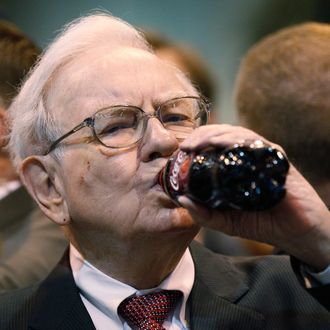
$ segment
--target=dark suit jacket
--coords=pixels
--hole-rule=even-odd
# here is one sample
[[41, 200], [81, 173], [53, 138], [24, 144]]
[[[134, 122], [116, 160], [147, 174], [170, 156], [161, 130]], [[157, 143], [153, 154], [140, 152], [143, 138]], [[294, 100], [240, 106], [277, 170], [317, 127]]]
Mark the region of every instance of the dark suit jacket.
[[43, 279], [49, 274], [59, 261], [67, 248], [68, 243], [58, 225], [57, 225], [47, 218], [42, 213], [27, 192], [24, 187], [21, 187], [0, 200], [0, 292], [2, 291], [26, 287]]
[[[238, 258], [226, 257], [215, 254], [196, 243], [192, 243], [191, 250], [196, 269], [196, 279], [188, 303], [191, 329], [207, 330], [216, 329], [222, 330], [229, 329], [272, 329], [276, 330], [287, 329], [325, 330], [330, 328], [330, 313], [301, 286], [292, 270], [288, 257], [282, 256], [275, 256], [247, 258]], [[39, 285], [5, 294], [0, 297], [0, 330], [43, 329], [84, 330], [95, 329], [87, 311], [84, 306], [74, 282], [68, 261], [67, 254], [49, 277]], [[323, 291], [329, 296], [330, 289], [327, 285]]]

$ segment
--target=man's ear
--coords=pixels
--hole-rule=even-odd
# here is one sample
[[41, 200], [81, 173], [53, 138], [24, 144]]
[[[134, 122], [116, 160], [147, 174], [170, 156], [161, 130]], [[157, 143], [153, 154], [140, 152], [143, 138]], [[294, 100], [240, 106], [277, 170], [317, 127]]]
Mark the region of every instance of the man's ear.
[[43, 156], [30, 156], [23, 161], [20, 172], [22, 180], [30, 193], [38, 204], [44, 214], [56, 223], [62, 225], [69, 223], [70, 218], [66, 201], [63, 195], [63, 189], [59, 178], [54, 168], [54, 164], [53, 164]]

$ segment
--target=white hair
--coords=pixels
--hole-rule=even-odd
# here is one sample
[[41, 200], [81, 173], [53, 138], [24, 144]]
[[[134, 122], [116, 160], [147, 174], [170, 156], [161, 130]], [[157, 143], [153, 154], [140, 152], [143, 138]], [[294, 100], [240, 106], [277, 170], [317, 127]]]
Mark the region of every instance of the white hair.
[[140, 32], [132, 26], [118, 18], [112, 16], [108, 13], [103, 12], [101, 13], [95, 13], [78, 19], [67, 25], [54, 41], [43, 54], [34, 68], [29, 74], [18, 95], [10, 107], [9, 112], [12, 125], [9, 146], [10, 151], [14, 165], [18, 168], [24, 158], [34, 154], [39, 155], [43, 154], [47, 149], [52, 141], [56, 140], [61, 134], [55, 119], [45, 106], [47, 95], [53, 80], [58, 71], [67, 63], [78, 56], [91, 49], [103, 47], [112, 48], [117, 46], [126, 46], [144, 49], [151, 52], [151, 49]]

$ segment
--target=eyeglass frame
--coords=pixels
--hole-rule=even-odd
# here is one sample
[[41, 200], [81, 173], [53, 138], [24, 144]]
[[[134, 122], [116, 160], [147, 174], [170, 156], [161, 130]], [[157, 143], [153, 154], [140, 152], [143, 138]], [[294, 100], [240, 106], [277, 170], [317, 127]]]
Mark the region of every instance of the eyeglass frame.
[[102, 108], [96, 111], [92, 116], [85, 118], [82, 122], [66, 133], [54, 141], [43, 155], [46, 156], [58, 146], [61, 141], [85, 127], [89, 127], [91, 129], [93, 136], [99, 143], [108, 148], [118, 149], [123, 148], [127, 148], [132, 146], [138, 143], [144, 136], [147, 125], [148, 120], [145, 120], [141, 136], [138, 140], [126, 146], [122, 146], [118, 147], [114, 146], [108, 146], [102, 142], [95, 132], [95, 126], [94, 128], [95, 120], [95, 116], [100, 112], [106, 109], [117, 107], [125, 107], [134, 108], [139, 110], [143, 112], [143, 116], [138, 120], [140, 120], [144, 117], [152, 118], [156, 118], [163, 124], [159, 115], [158, 115], [162, 106], [168, 102], [177, 100], [178, 99], [195, 99], [203, 103], [205, 107], [206, 121], [202, 124], [200, 126], [206, 125], [208, 121], [210, 113], [209, 106], [210, 108], [210, 102], [205, 98], [201, 96], [185, 96], [181, 97], [176, 97], [168, 100], [157, 106], [153, 114], [149, 114], [145, 112], [142, 108], [136, 106], [130, 105], [114, 105]]

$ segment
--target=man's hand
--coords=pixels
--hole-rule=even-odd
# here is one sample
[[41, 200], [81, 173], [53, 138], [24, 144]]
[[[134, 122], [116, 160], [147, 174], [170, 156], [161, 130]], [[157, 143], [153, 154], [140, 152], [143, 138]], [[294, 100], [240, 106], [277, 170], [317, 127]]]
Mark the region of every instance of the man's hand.
[[[186, 197], [180, 197], [179, 201], [181, 205], [188, 209], [196, 222], [202, 226], [209, 227], [226, 233], [230, 235], [261, 241], [276, 246], [318, 270], [322, 270], [330, 264], [330, 213], [314, 189], [291, 164], [287, 178], [286, 185], [287, 192], [283, 200], [276, 206], [268, 210], [260, 212], [226, 211], [220, 211], [209, 209], [195, 203]], [[261, 140], [281, 150], [281, 147], [270, 142], [259, 135], [245, 128], [227, 125], [208, 125], [197, 129], [181, 144], [180, 148], [185, 151], [199, 150], [208, 147], [226, 147], [245, 140]]]

